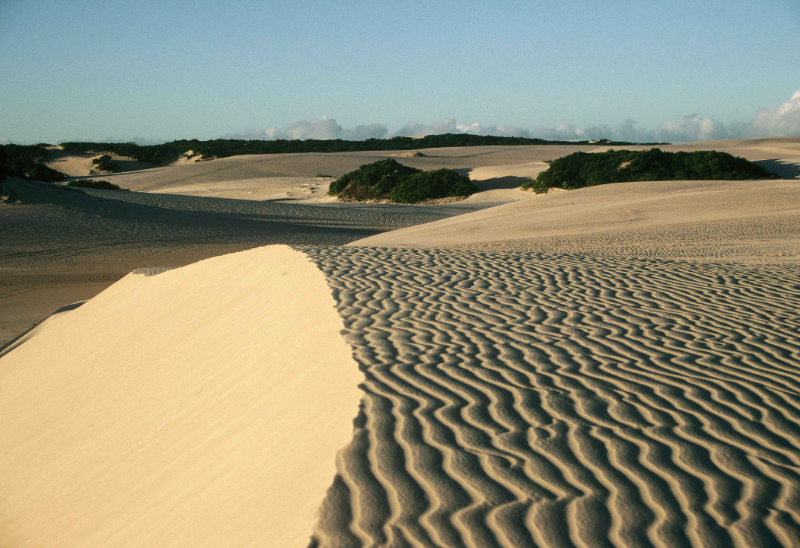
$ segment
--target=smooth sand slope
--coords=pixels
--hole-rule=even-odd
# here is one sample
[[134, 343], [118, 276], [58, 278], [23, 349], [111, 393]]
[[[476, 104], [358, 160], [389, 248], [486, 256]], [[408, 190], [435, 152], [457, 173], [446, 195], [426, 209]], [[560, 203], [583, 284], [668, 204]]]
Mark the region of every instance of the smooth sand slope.
[[553, 191], [546, 195], [531, 195], [529, 199], [430, 223], [373, 236], [348, 244], [362, 246], [414, 247], [469, 247], [473, 248], [533, 250], [556, 253], [569, 252], [646, 257], [690, 258], [701, 261], [726, 259], [750, 262], [783, 260], [797, 262], [800, 251], [800, 180], [766, 180], [762, 181], [678, 181], [623, 183], [586, 188], [575, 191]]
[[0, 358], [0, 434], [0, 547], [38, 546], [307, 546], [319, 504], [334, 474], [335, 453], [350, 440], [361, 394], [357, 387], [363, 378], [339, 332], [343, 326], [323, 275], [303, 254], [284, 246], [272, 246], [210, 259], [177, 270], [134, 272], [81, 307], [47, 326], [36, 336]]

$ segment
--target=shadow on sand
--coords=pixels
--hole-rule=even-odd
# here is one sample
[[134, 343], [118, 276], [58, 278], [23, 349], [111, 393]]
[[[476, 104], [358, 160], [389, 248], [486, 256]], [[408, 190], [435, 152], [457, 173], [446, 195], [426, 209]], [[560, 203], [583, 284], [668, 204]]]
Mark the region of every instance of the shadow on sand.
[[[507, 189], [519, 188], [523, 184], [530, 181], [531, 177], [511, 176], [504, 176], [479, 180], [472, 180], [472, 183], [477, 186], [480, 190]], [[468, 177], [472, 170], [472, 168], [463, 168], [453, 170], [462, 175]]]
[[785, 159], [780, 160], [776, 159], [764, 160], [753, 162], [771, 172], [787, 179], [800, 179], [800, 158], [792, 158], [796, 161], [788, 161]]

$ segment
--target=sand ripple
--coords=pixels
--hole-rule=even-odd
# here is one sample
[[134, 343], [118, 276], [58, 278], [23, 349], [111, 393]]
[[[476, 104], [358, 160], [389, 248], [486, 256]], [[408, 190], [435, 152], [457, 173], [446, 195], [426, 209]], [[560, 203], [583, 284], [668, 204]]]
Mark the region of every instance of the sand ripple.
[[737, 266], [651, 259], [620, 259], [517, 252], [302, 247], [327, 275], [346, 328], [344, 332], [365, 375], [365, 399], [352, 442], [338, 457], [338, 474], [322, 508], [315, 536], [321, 546], [800, 546], [800, 273], [791, 265]]

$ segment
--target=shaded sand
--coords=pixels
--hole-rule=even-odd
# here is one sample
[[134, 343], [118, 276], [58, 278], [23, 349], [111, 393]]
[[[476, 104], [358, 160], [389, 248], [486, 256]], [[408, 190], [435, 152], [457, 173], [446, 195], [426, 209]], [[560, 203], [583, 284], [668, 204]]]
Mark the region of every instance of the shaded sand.
[[206, 260], [177, 270], [136, 271], [0, 358], [0, 435], [4, 448], [0, 455], [0, 543], [4, 546], [307, 546], [319, 503], [334, 474], [335, 453], [350, 440], [361, 393], [356, 387], [363, 378], [339, 332], [342, 325], [323, 275], [303, 254], [283, 246], [272, 246]]
[[322, 507], [315, 534], [320, 546], [564, 547], [629, 546], [687, 547], [692, 546], [787, 547], [800, 545], [800, 274], [796, 265], [745, 265], [548, 253], [357, 247], [318, 248], [304, 249], [326, 273], [346, 326], [345, 334], [366, 377], [364, 415], [349, 447], [339, 455], [338, 473]]
[[459, 247], [530, 250], [554, 253], [581, 253], [651, 257], [689, 258], [700, 260], [774, 261], [778, 260], [797, 261], [800, 257], [800, 180], [765, 180], [761, 181], [678, 181], [623, 183], [538, 195], [529, 192], [529, 199], [430, 223], [365, 238], [348, 245], [402, 247]]
[[0, 347], [61, 307], [77, 301], [89, 299], [135, 268], [159, 266], [182, 266], [209, 257], [269, 244], [306, 244], [339, 245], [383, 231], [435, 220], [487, 205], [482, 204], [441, 207], [364, 206], [352, 204], [334, 204], [323, 206], [92, 190], [78, 192], [71, 189], [10, 179], [0, 184], [13, 198], [13, 204], [0, 205], [0, 306]]
[[334, 178], [300, 177], [268, 177], [266, 178], [254, 178], [239, 180], [232, 180], [205, 182], [191, 182], [177, 183], [147, 190], [148, 192], [238, 199], [255, 200], [301, 200], [316, 201], [327, 196], [328, 188]]

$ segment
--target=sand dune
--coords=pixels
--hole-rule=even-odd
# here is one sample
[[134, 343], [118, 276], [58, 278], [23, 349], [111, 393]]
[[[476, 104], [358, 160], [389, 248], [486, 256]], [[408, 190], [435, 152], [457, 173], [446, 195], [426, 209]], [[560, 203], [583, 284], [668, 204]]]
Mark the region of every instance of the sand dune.
[[[296, 249], [256, 249], [152, 276], [135, 274], [42, 329], [0, 359], [0, 415], [0, 436], [13, 450], [0, 456], [0, 506], [0, 534], [16, 544], [64, 545], [63, 539], [88, 538], [98, 545], [156, 545], [201, 531], [208, 545], [302, 545], [335, 548], [366, 546], [419, 547], [761, 547], [800, 546], [800, 185], [797, 180], [624, 183], [538, 196], [504, 187], [503, 178], [529, 177], [551, 151], [447, 150], [439, 157], [403, 157], [467, 169], [492, 192], [519, 201], [487, 209], [467, 201], [448, 209], [322, 207], [121, 192], [116, 204], [93, 205], [82, 235], [95, 217], [125, 218], [124, 211], [152, 205], [185, 232], [188, 246], [205, 220], [232, 214], [245, 233], [263, 220], [337, 235], [331, 241], [293, 240]], [[759, 161], [780, 162], [791, 171], [799, 138], [680, 145], [682, 149], [727, 147]], [[303, 454], [319, 472], [302, 483], [269, 483]], [[262, 439], [285, 435], [297, 425], [305, 437], [280, 454], [265, 453]], [[292, 371], [302, 378], [285, 392], [263, 363], [298, 363]], [[355, 241], [337, 229], [398, 229]], [[11, 216], [6, 224], [35, 249], [38, 240]], [[306, 422], [319, 419], [335, 434], [317, 441]], [[93, 436], [70, 436], [91, 419], [101, 426]], [[88, 470], [104, 481], [75, 483], [73, 472]], [[17, 267], [43, 260], [35, 252], [11, 259]], [[176, 455], [191, 467], [163, 465], [160, 455]], [[90, 364], [120, 362], [104, 375]], [[42, 236], [56, 264], [68, 264]], [[158, 484], [143, 479], [155, 469], [162, 470]], [[304, 352], [281, 361], [275, 352]], [[51, 463], [63, 463], [64, 474], [52, 473]], [[217, 489], [221, 476], [236, 489]], [[321, 500], [315, 519], [309, 505]], [[229, 493], [245, 493], [228, 505]], [[255, 156], [249, 169], [263, 169]]]
[[205, 258], [270, 244], [304, 244], [339, 245], [383, 231], [435, 220], [489, 204], [407, 207], [384, 205], [366, 207], [356, 204], [334, 204], [319, 206], [285, 203], [107, 191], [87, 190], [83, 193], [66, 188], [7, 179], [1, 186], [13, 196], [13, 205], [0, 205], [0, 306], [0, 347], [64, 305], [92, 297], [135, 268], [157, 266], [183, 266]]
[[328, 493], [315, 534], [321, 546], [569, 547], [574, 546], [797, 546], [800, 542], [800, 281], [796, 266], [737, 266], [652, 259], [600, 258], [527, 252], [487, 252], [354, 247], [305, 249], [327, 274], [346, 327], [345, 334], [366, 377], [364, 414], [351, 445], [340, 455], [337, 478]]
[[800, 251], [800, 182], [793, 180], [767, 180], [763, 181], [678, 181], [623, 183], [538, 195], [529, 194], [529, 199], [430, 223], [377, 235], [353, 242], [348, 245], [400, 247], [467, 247], [471, 248], [533, 250], [551, 253], [579, 253], [706, 260], [771, 261], [780, 260], [797, 261]]
[[[387, 158], [393, 158], [404, 164], [424, 170], [446, 168], [466, 170], [490, 166], [508, 166], [555, 158], [579, 150], [594, 150], [594, 146], [566, 146], [509, 147], [475, 147], [428, 149], [422, 151], [423, 156], [415, 156], [403, 151], [286, 154], [237, 156], [187, 165], [172, 165], [112, 175], [104, 178], [124, 188], [140, 191], [187, 195], [261, 200], [268, 199], [284, 199], [317, 201], [325, 195], [332, 178], [321, 178], [317, 175], [340, 176], [364, 164]], [[487, 183], [493, 188], [507, 188], [510, 179]]]
[[[65, 151], [58, 146], [48, 146], [50, 161], [46, 164], [51, 168], [57, 170], [71, 177], [79, 178], [88, 176], [97, 177], [104, 177], [107, 175], [97, 171], [95, 167], [92, 163], [92, 159], [96, 158], [101, 154], [79, 154]], [[120, 168], [121, 172], [136, 171], [143, 170], [151, 167], [151, 164], [136, 161], [128, 157], [119, 156], [118, 154], [108, 153], [112, 159]]]
[[[427, 149], [416, 151], [394, 151], [249, 155], [192, 163], [179, 162], [165, 166], [145, 168], [146, 164], [123, 163], [124, 173], [102, 175], [106, 179], [130, 190], [198, 196], [259, 200], [280, 199], [316, 201], [325, 195], [330, 180], [316, 177], [320, 175], [340, 176], [365, 164], [385, 158], [393, 158], [406, 165], [425, 170], [444, 168], [461, 170], [479, 184], [482, 189], [492, 191], [492, 200], [513, 201], [520, 198], [512, 193], [500, 193], [496, 189], [515, 188], [547, 167], [543, 163], [578, 151], [590, 152], [606, 150], [610, 148], [649, 149], [651, 145], [615, 147], [591, 145], [534, 145], [530, 146], [494, 146]], [[719, 150], [762, 163], [765, 167], [786, 177], [800, 177], [800, 138], [774, 138], [766, 139], [715, 141], [659, 146], [668, 151]], [[87, 176], [91, 161], [85, 156], [61, 156], [51, 166], [73, 176]], [[487, 197], [477, 197], [472, 200], [487, 200]]]
[[206, 260], [177, 270], [135, 272], [0, 358], [0, 436], [4, 448], [0, 455], [0, 546], [307, 546], [319, 504], [333, 476], [336, 452], [350, 440], [361, 394], [357, 387], [362, 378], [339, 331], [343, 327], [323, 276], [303, 254], [283, 246], [272, 246]]

